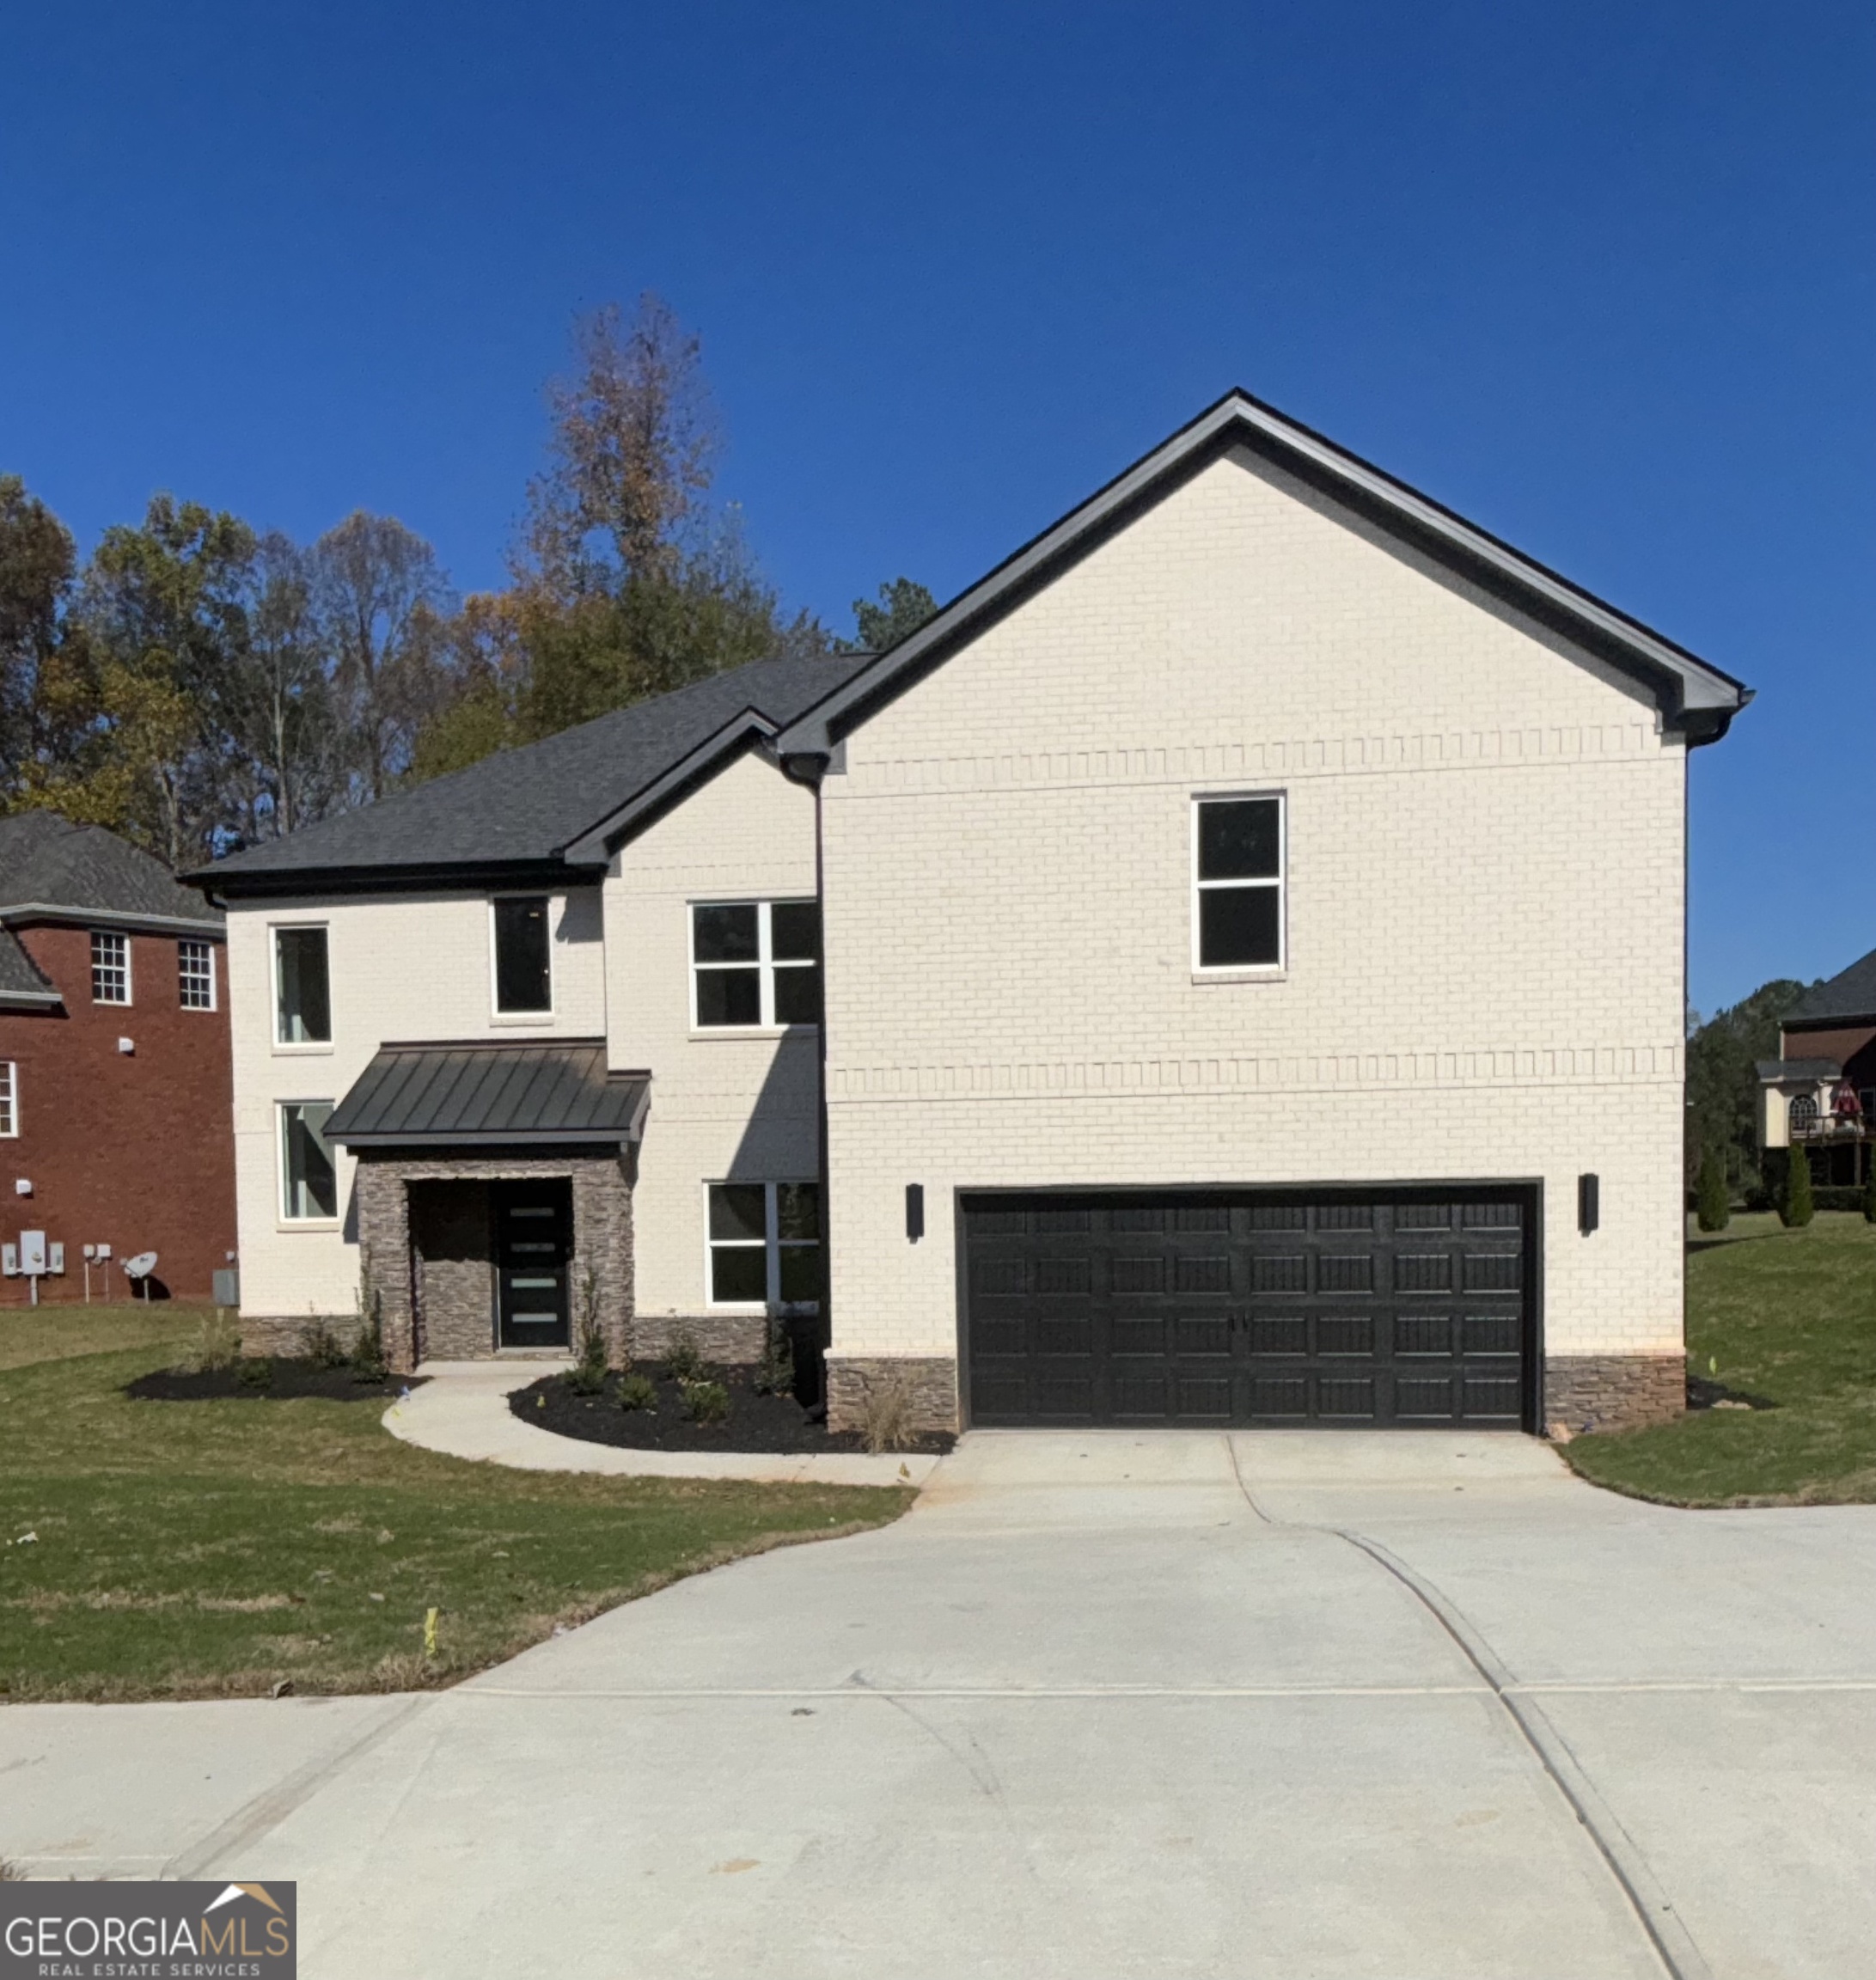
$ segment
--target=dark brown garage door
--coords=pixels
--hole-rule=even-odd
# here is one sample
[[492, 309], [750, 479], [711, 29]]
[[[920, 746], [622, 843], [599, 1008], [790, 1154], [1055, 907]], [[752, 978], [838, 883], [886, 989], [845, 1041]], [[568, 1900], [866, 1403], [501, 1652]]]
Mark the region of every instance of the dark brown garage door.
[[1468, 1190], [967, 1196], [963, 1201], [964, 1329], [970, 1422], [981, 1427], [1060, 1424], [1530, 1427], [1535, 1213], [1529, 1189], [1474, 1188]]

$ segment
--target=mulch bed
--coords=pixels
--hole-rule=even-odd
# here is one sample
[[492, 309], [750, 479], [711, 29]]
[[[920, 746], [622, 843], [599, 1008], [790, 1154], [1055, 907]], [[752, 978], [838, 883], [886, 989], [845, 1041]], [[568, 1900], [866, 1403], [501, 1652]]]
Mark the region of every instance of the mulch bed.
[[[564, 1375], [551, 1375], [513, 1393], [510, 1407], [523, 1421], [556, 1433], [624, 1448], [706, 1452], [778, 1453], [849, 1452], [865, 1451], [865, 1441], [856, 1432], [830, 1433], [817, 1412], [812, 1414], [790, 1395], [757, 1392], [749, 1369], [711, 1368], [708, 1378], [722, 1383], [730, 1397], [728, 1420], [718, 1424], [699, 1424], [687, 1415], [681, 1386], [668, 1374], [646, 1369], [657, 1385], [653, 1406], [626, 1411], [619, 1405], [619, 1376], [609, 1374], [600, 1394], [584, 1396], [574, 1390]], [[910, 1441], [904, 1449], [935, 1454], [949, 1451], [956, 1441], [950, 1433], [928, 1433]]]
[[[392, 1375], [380, 1378], [362, 1377], [349, 1366], [327, 1367], [301, 1357], [252, 1358], [234, 1367], [190, 1372], [172, 1369], [147, 1373], [127, 1384], [124, 1392], [133, 1398], [182, 1402], [229, 1398], [263, 1400], [312, 1397], [345, 1402], [384, 1402], [429, 1378]], [[258, 1378], [262, 1369], [267, 1373], [265, 1382]]]

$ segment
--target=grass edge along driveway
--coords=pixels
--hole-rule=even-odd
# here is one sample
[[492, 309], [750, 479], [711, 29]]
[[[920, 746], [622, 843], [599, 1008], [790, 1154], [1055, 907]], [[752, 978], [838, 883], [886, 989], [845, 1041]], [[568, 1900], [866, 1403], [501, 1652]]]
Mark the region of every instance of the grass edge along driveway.
[[1806, 1228], [1786, 1231], [1772, 1215], [1736, 1216], [1725, 1233], [1690, 1234], [1687, 1277], [1687, 1339], [1690, 1372], [1776, 1405], [1773, 1409], [1707, 1409], [1650, 1429], [1578, 1438], [1561, 1451], [1579, 1474], [1597, 1485], [1660, 1503], [1699, 1507], [1876, 1502], [1876, 1229], [1852, 1213], [1824, 1213]]
[[910, 1490], [535, 1474], [449, 1458], [394, 1439], [381, 1427], [382, 1402], [247, 1399], [185, 1403], [131, 1401], [122, 1384], [177, 1359], [183, 1340], [0, 1368], [0, 1702], [265, 1696], [284, 1684], [305, 1695], [442, 1687], [516, 1654], [552, 1634], [681, 1578], [773, 1547], [850, 1533], [892, 1521], [913, 1501]]

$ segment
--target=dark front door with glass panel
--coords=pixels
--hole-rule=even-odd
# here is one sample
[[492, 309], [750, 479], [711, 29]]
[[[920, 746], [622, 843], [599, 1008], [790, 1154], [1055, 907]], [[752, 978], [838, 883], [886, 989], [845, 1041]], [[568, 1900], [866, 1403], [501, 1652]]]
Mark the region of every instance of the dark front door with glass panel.
[[571, 1250], [571, 1182], [550, 1180], [546, 1182], [499, 1183], [491, 1186], [498, 1320], [498, 1341], [501, 1348], [562, 1348], [571, 1345], [569, 1271]]

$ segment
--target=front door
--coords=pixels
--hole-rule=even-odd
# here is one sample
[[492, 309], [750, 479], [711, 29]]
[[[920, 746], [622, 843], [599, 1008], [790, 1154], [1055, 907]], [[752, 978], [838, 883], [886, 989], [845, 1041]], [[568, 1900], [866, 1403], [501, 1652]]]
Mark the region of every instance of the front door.
[[571, 1250], [571, 1182], [559, 1179], [529, 1182], [502, 1182], [492, 1185], [493, 1245], [498, 1292], [498, 1345], [503, 1348], [559, 1348], [570, 1345], [569, 1262]]

